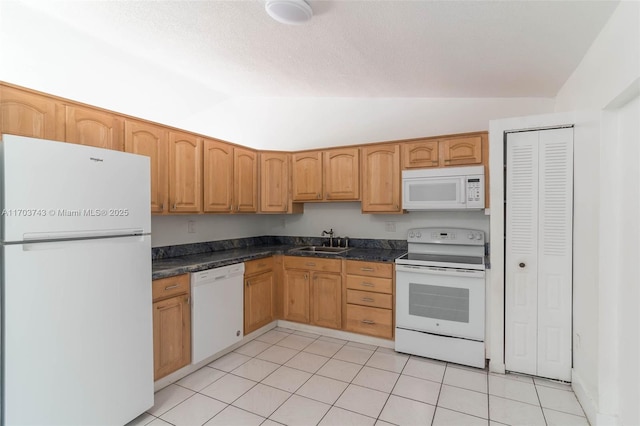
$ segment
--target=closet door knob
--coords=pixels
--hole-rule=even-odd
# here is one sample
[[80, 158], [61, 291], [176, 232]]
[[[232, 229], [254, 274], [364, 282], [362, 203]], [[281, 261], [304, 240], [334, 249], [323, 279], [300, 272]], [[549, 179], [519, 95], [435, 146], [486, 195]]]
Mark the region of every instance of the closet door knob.
[[523, 268], [527, 265], [525, 263], [521, 262], [520, 264], [519, 262], [519, 267], [522, 268]]

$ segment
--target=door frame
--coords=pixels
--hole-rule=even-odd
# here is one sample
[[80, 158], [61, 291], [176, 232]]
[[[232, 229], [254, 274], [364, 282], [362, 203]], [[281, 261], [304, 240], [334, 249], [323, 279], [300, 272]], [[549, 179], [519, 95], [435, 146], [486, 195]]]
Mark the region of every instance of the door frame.
[[[490, 173], [490, 231], [491, 265], [487, 279], [488, 286], [487, 305], [487, 357], [490, 358], [489, 371], [499, 373], [505, 373], [504, 351], [505, 347], [505, 268], [504, 262], [505, 256], [505, 217], [504, 206], [505, 186], [503, 169], [504, 163], [506, 134], [511, 132], [546, 129], [555, 127], [574, 126], [574, 132], [574, 196], [588, 190], [589, 182], [599, 186], [598, 174], [588, 168], [590, 161], [598, 164], [601, 114], [595, 111], [545, 114], [494, 120], [490, 121], [489, 129], [490, 153], [489, 161]], [[573, 276], [575, 282], [578, 278], [592, 274], [597, 277], [598, 263], [579, 270], [574, 269]], [[574, 260], [577, 246], [587, 247], [591, 238], [597, 239], [597, 235], [578, 236], [574, 230]], [[589, 160], [580, 164], [582, 157]], [[581, 218], [577, 218], [579, 227]], [[586, 240], [580, 243], [579, 239]]]

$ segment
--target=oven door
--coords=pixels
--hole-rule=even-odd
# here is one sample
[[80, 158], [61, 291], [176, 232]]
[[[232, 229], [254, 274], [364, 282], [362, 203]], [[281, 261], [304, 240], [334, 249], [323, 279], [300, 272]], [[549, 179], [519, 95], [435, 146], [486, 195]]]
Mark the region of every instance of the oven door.
[[485, 271], [459, 269], [453, 269], [408, 265], [396, 265], [396, 327], [442, 335], [484, 341]]

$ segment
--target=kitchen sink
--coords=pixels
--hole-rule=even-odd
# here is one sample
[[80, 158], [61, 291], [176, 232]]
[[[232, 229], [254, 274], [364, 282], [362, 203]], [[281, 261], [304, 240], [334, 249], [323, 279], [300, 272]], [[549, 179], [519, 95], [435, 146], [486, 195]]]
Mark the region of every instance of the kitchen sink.
[[336, 247], [310, 246], [306, 246], [304, 247], [297, 248], [290, 250], [298, 252], [321, 253], [326, 253], [337, 254], [345, 252], [352, 248]]

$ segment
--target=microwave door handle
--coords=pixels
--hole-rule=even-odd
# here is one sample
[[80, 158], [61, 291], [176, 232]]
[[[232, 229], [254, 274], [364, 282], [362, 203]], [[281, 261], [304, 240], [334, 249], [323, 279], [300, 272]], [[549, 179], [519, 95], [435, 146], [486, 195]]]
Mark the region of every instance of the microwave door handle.
[[466, 204], [466, 195], [467, 183], [467, 179], [463, 177], [463, 178], [460, 179], [460, 204]]

